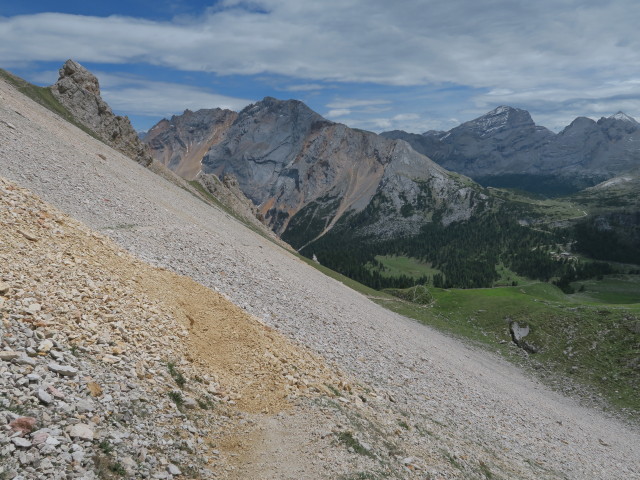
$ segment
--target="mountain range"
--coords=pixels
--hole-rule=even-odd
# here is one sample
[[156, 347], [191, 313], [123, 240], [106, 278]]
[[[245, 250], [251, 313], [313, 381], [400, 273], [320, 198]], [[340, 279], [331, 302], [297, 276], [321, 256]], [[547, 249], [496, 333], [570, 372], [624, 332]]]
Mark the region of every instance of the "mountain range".
[[[397, 131], [377, 135], [327, 120], [301, 102], [268, 97], [238, 112], [218, 109], [191, 111], [161, 121], [143, 138], [155, 159], [188, 179], [221, 178], [237, 186], [257, 208], [259, 219], [302, 254], [319, 258], [322, 263], [375, 288], [409, 285], [416, 280], [384, 276], [384, 266], [378, 262], [379, 255], [401, 255], [418, 258], [432, 266], [432, 275], [419, 280], [443, 286], [474, 287], [492, 285], [499, 277], [494, 267], [502, 262], [522, 275], [543, 280], [572, 277], [563, 266], [541, 251], [544, 244], [575, 242], [574, 224], [583, 223], [577, 248], [592, 251], [604, 241], [600, 232], [604, 224], [617, 239], [615, 259], [632, 259], [638, 240], [636, 218], [625, 211], [608, 211], [597, 217], [571, 214], [571, 222], [564, 222], [561, 233], [534, 227], [549, 216], [529, 200], [513, 199], [487, 187], [509, 187], [553, 195], [572, 193], [624, 175], [634, 175], [640, 164], [640, 124], [622, 112], [597, 122], [580, 116], [559, 134], [536, 125], [527, 111], [503, 106], [447, 132], [427, 132], [421, 135]], [[589, 201], [599, 190], [593, 188], [574, 200], [590, 210]], [[600, 251], [596, 258], [611, 256]]]
[[579, 117], [557, 134], [543, 127], [536, 125], [527, 111], [506, 106], [501, 106], [476, 119], [464, 123], [446, 132], [430, 131], [420, 134], [413, 134], [402, 131], [385, 132], [380, 135], [388, 138], [405, 140], [417, 151], [427, 156], [446, 169], [464, 174], [487, 186], [518, 188], [532, 192], [555, 195], [569, 194], [638, 168], [640, 164], [640, 124], [633, 118], [621, 112], [595, 121], [585, 117]]

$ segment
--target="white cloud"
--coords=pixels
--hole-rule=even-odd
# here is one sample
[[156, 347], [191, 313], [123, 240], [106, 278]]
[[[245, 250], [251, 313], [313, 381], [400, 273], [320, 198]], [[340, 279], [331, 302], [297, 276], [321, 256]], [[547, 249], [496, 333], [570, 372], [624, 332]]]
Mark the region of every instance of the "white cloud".
[[313, 84], [306, 84], [292, 85], [285, 87], [285, 91], [300, 92], [311, 91], [322, 90], [330, 87], [326, 85], [320, 84], [315, 83]]
[[326, 117], [330, 119], [339, 117], [343, 117], [347, 115], [350, 115], [352, 111], [349, 109], [332, 109], [327, 112]]
[[196, 110], [204, 108], [220, 108], [238, 111], [253, 102], [251, 100], [220, 95], [204, 89], [170, 82], [155, 82], [133, 77], [99, 72], [95, 72], [100, 82], [102, 96], [115, 111], [128, 112], [134, 112], [138, 115], [154, 117], [166, 117], [179, 113], [187, 109]]
[[[220, 75], [276, 74], [296, 78], [313, 87], [327, 81], [406, 86], [455, 84], [489, 92], [476, 98], [476, 110], [481, 113], [503, 102], [528, 109], [545, 100], [544, 111], [550, 116], [554, 101], [557, 107], [583, 104], [594, 110], [602, 107], [610, 111], [617, 104], [633, 105], [640, 96], [640, 36], [636, 35], [640, 17], [637, 0], [540, 0], [533, 2], [515, 2], [511, 0], [432, 0], [421, 2], [413, 0], [324, 0], [320, 2], [301, 2], [297, 0], [224, 0], [199, 17], [179, 17], [168, 23], [118, 16], [104, 18], [52, 13], [0, 18], [0, 63], [4, 66], [31, 61], [63, 61], [69, 58], [95, 63], [146, 63], [180, 70], [214, 72]], [[385, 103], [367, 105], [337, 100], [326, 107], [333, 110], [379, 107]]]
[[392, 102], [388, 100], [362, 99], [338, 99], [334, 100], [326, 105], [329, 108], [343, 109], [347, 109], [359, 107], [366, 107], [382, 105], [386, 105]]

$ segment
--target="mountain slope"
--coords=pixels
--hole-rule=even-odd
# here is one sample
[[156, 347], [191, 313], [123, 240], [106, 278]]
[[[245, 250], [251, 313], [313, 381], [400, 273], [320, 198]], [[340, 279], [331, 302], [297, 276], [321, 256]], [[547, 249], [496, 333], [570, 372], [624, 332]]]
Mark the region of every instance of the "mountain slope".
[[187, 110], [180, 116], [173, 116], [170, 120], [164, 119], [157, 124], [144, 136], [144, 142], [149, 145], [155, 159], [182, 177], [188, 180], [194, 180], [201, 169], [202, 158], [212, 145], [220, 142], [230, 125], [237, 118], [237, 113], [229, 110], [215, 109], [199, 110], [195, 112]]
[[387, 138], [402, 138], [409, 142], [414, 149], [428, 156], [447, 169], [465, 174], [485, 185], [500, 187], [513, 187], [540, 193], [555, 194], [571, 193], [636, 168], [640, 165], [640, 124], [622, 112], [596, 121], [580, 116], [558, 134], [535, 125], [528, 112], [518, 109], [502, 106], [474, 120], [462, 124], [447, 132], [428, 132], [418, 135], [398, 131], [382, 133]]
[[576, 223], [576, 250], [598, 259], [629, 263], [640, 264], [640, 170], [612, 178], [595, 186], [572, 195], [568, 199], [583, 207], [590, 215]]
[[[222, 476], [242, 478], [260, 477], [261, 467], [273, 478], [397, 477], [474, 478], [493, 477], [530, 479], [549, 478], [633, 478], [640, 469], [637, 430], [546, 389], [494, 355], [464, 346], [451, 338], [385, 310], [306, 265], [282, 249], [247, 230], [243, 225], [72, 127], [0, 82], [0, 174], [23, 184], [109, 236], [135, 254], [174, 271], [185, 273], [220, 291], [271, 327], [283, 332], [338, 365], [368, 387], [357, 393], [339, 392], [343, 400], [327, 396], [316, 403], [300, 401], [300, 406], [278, 417], [244, 412], [236, 436], [217, 445], [221, 458], [239, 458], [234, 470], [223, 470]], [[271, 422], [283, 422], [295, 436], [295, 442], [284, 443]], [[271, 449], [269, 457], [260, 456], [263, 439], [273, 432], [279, 449]], [[232, 457], [233, 448], [245, 443], [256, 447], [249, 456]], [[298, 366], [276, 362], [293, 377]], [[288, 470], [292, 457], [298, 457], [297, 470]], [[225, 422], [239, 418], [231, 411]], [[268, 358], [263, 351], [255, 351], [255, 356]], [[212, 463], [224, 463], [212, 457]]]

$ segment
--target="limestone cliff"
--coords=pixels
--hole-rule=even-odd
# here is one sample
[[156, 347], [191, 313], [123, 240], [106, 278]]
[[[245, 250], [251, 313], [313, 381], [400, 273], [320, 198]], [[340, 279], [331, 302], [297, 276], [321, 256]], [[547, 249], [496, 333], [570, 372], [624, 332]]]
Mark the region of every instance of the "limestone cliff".
[[74, 117], [78, 121], [90, 129], [103, 141], [127, 156], [148, 167], [152, 160], [148, 147], [141, 142], [127, 117], [116, 116], [106, 102], [101, 98], [98, 79], [80, 64], [72, 60], [67, 60], [59, 71], [59, 78], [55, 84], [50, 87], [54, 96]]

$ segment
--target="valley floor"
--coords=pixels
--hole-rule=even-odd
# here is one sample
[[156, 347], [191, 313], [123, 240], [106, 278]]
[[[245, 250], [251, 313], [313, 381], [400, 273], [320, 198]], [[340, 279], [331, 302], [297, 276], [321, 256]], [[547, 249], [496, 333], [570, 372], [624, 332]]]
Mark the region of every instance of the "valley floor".
[[250, 232], [235, 220], [120, 155], [17, 94], [12, 88], [0, 81], [0, 175], [32, 191], [70, 215], [111, 238], [134, 255], [150, 263], [190, 277], [218, 292], [268, 325], [319, 355], [331, 368], [355, 379], [351, 392], [329, 392], [291, 402], [289, 409], [244, 410], [251, 419], [236, 423], [235, 432], [219, 449], [229, 449], [230, 475], [247, 478], [382, 478], [391, 476], [425, 478], [619, 479], [640, 478], [640, 432], [634, 428], [550, 391], [498, 357], [468, 347], [436, 331], [388, 311], [310, 267], [275, 244]]

